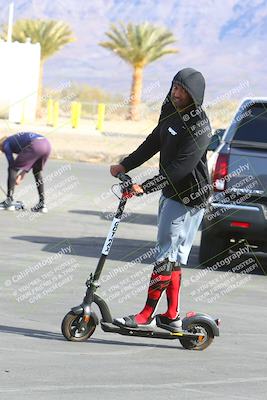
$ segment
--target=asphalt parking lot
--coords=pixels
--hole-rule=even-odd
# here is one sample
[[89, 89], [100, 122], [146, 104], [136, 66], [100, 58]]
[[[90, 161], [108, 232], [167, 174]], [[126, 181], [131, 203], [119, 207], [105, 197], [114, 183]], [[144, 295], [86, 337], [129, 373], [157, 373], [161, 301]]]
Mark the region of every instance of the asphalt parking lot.
[[[222, 320], [220, 335], [207, 350], [200, 352], [183, 350], [178, 341], [168, 341], [126, 337], [102, 332], [99, 326], [91, 339], [84, 343], [68, 343], [61, 335], [60, 327], [62, 319], [70, 307], [81, 303], [85, 289], [84, 282], [95, 266], [109, 227], [109, 214], [117, 207], [117, 199], [108, 189], [117, 181], [108, 174], [108, 166], [99, 166], [79, 163], [73, 165], [63, 161], [50, 161], [46, 172], [50, 211], [46, 216], [27, 212], [14, 213], [2, 211], [0, 215], [0, 268], [1, 272], [0, 291], [1, 304], [0, 341], [0, 400], [87, 399], [144, 399], [197, 399], [201, 400], [228, 399], [246, 399], [261, 400], [266, 399], [267, 383], [267, 344], [265, 339], [267, 324], [267, 306], [266, 276], [249, 275], [245, 281], [241, 281], [241, 274], [213, 271], [204, 276], [198, 266], [199, 232], [193, 247], [188, 268], [184, 268], [184, 275], [181, 301], [183, 314], [191, 310], [202, 311]], [[99, 292], [108, 299], [114, 316], [123, 316], [137, 312], [143, 305], [146, 295], [146, 284], [151, 271], [151, 255], [156, 236], [157, 195], [153, 198], [133, 199], [127, 208], [129, 214], [119, 227], [108, 262], [105, 267], [103, 281]], [[24, 200], [28, 208], [38, 200], [29, 175], [19, 190], [19, 200]], [[217, 289], [216, 296], [204, 296], [207, 281], [216, 281], [217, 287], [226, 283], [237, 283], [232, 290]], [[6, 166], [2, 158], [0, 165], [0, 185], [4, 187]], [[125, 291], [125, 282], [139, 282], [129, 290]], [[159, 311], [165, 309], [164, 301]]]

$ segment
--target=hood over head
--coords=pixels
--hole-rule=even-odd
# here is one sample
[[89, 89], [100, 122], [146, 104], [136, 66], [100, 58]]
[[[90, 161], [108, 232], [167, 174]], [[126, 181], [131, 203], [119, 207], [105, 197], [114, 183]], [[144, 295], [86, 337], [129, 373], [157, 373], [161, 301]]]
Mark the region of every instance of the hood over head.
[[[198, 71], [193, 68], [184, 68], [177, 73], [172, 80], [172, 84], [175, 82], [179, 83], [190, 95], [192, 98], [196, 107], [198, 107], [203, 104], [205, 88], [205, 80], [202, 74]], [[163, 103], [161, 110], [160, 120], [166, 117], [171, 113], [175, 111], [175, 108], [171, 101], [171, 91], [172, 87], [171, 87]]]

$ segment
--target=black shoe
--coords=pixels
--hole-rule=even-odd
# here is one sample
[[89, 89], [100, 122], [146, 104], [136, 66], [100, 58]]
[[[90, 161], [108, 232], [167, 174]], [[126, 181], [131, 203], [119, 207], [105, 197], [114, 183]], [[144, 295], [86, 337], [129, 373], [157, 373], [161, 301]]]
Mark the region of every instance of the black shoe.
[[174, 332], [182, 331], [182, 322], [179, 316], [175, 319], [169, 319], [168, 317], [158, 314], [160, 315], [156, 315], [155, 320], [156, 318], [156, 325], [161, 328], [164, 329]]
[[38, 204], [31, 208], [32, 213], [33, 212], [46, 213], [48, 212], [48, 210], [44, 202], [39, 202]]
[[134, 315], [130, 315], [122, 318], [117, 318], [113, 320], [113, 324], [122, 328], [127, 328], [140, 329], [142, 330], [143, 329], [147, 330], [148, 329], [150, 330], [156, 327], [156, 324], [154, 319], [150, 320], [148, 323], [144, 324], [137, 324], [136, 320], [135, 322], [135, 317]]
[[15, 203], [14, 201], [8, 198], [6, 200], [0, 203], [0, 210], [16, 211], [15, 210], [16, 208]]

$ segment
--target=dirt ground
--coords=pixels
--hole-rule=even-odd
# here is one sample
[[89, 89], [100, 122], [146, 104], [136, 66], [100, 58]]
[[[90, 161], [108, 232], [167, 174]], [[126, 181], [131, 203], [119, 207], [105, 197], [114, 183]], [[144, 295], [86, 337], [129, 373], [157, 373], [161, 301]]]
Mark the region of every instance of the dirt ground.
[[[0, 120], [0, 137], [13, 134], [24, 131], [31, 131], [43, 134], [50, 140], [53, 149], [51, 157], [55, 159], [63, 159], [71, 161], [80, 161], [96, 163], [106, 163], [117, 162], [123, 157], [133, 151], [146, 137], [153, 129], [157, 122], [148, 120], [139, 122], [125, 121], [107, 121], [104, 126], [104, 132], [102, 133], [97, 130], [95, 121], [89, 120], [83, 120], [78, 129], [72, 129], [68, 119], [60, 119], [58, 127], [47, 126], [44, 121], [28, 125], [12, 124], [5, 120]], [[157, 165], [158, 161], [157, 156], [150, 161], [150, 165]]]
[[[92, 120], [82, 120], [78, 129], [71, 128], [70, 120], [61, 118], [57, 127], [47, 126], [46, 121], [42, 120], [32, 124], [25, 125], [10, 123], [8, 120], [0, 119], [0, 137], [10, 135], [21, 132], [36, 132], [42, 134], [48, 138], [52, 145], [52, 151], [51, 158], [61, 160], [106, 164], [116, 163], [136, 149], [152, 131], [157, 124], [157, 120], [144, 120], [136, 122], [127, 120], [115, 121], [105, 121], [103, 132], [96, 130], [96, 121]], [[147, 166], [158, 167], [159, 156], [157, 155], [146, 163]]]

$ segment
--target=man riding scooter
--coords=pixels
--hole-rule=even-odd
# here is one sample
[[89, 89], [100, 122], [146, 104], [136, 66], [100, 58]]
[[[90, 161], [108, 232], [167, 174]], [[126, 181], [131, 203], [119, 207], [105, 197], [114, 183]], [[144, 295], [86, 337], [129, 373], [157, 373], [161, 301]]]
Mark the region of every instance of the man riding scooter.
[[[43, 136], [39, 134], [27, 132], [24, 132], [0, 139], [0, 149], [6, 156], [8, 163], [7, 199], [0, 204], [0, 209], [15, 211], [14, 196], [15, 185], [19, 185], [27, 173], [32, 169], [39, 196], [39, 202], [31, 210], [34, 212], [46, 213], [48, 211], [45, 203], [44, 186], [43, 182], [42, 171], [51, 152], [51, 146], [48, 140]], [[13, 153], [17, 154], [17, 156], [14, 160]]]
[[[155, 129], [137, 149], [117, 165], [112, 165], [110, 171], [113, 176], [117, 176], [121, 172], [125, 173], [139, 166], [159, 152], [160, 156], [159, 174], [140, 185], [133, 184], [132, 194], [136, 195], [143, 193], [147, 194], [162, 189], [162, 193], [159, 203], [157, 247], [158, 251], [150, 281], [146, 304], [142, 311], [137, 314], [115, 319], [113, 323], [118, 326], [132, 328], [149, 328], [156, 325], [165, 329], [181, 329], [182, 323], [180, 318], [179, 303], [181, 280], [181, 266], [187, 263], [194, 239], [203, 217], [207, 200], [210, 194], [210, 183], [206, 160], [207, 147], [210, 141], [211, 129], [209, 121], [201, 106], [203, 102], [205, 87], [205, 80], [201, 73], [192, 68], [185, 68], [178, 72], [173, 79], [171, 88], [163, 104], [159, 121]], [[166, 291], [168, 308], [165, 313], [159, 315], [154, 319], [156, 308], [164, 291]]]

